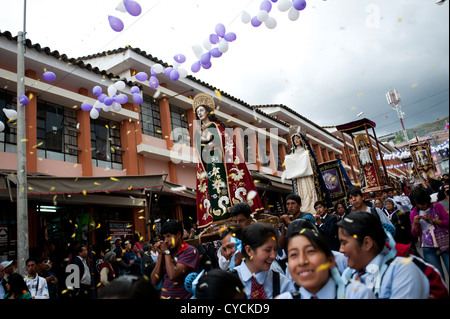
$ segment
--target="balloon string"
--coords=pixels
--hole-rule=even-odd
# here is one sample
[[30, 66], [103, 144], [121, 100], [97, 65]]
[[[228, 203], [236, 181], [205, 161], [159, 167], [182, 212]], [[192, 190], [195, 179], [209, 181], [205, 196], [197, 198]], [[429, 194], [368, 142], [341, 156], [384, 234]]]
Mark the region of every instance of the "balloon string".
[[[232, 20], [227, 26], [228, 27], [232, 25], [238, 17], [242, 15], [242, 9]], [[250, 4], [254, 2], [256, 0], [250, 0], [248, 4], [243, 8], [246, 9], [250, 6]]]

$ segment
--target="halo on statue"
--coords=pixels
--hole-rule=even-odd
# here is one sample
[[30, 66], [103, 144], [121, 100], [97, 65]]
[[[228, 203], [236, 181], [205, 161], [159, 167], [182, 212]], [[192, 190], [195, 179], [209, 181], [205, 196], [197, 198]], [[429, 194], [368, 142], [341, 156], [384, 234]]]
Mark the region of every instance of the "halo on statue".
[[208, 94], [204, 93], [199, 93], [194, 97], [193, 102], [193, 108], [194, 112], [200, 106], [206, 106], [214, 110], [215, 110], [216, 107], [214, 102], [214, 98]]

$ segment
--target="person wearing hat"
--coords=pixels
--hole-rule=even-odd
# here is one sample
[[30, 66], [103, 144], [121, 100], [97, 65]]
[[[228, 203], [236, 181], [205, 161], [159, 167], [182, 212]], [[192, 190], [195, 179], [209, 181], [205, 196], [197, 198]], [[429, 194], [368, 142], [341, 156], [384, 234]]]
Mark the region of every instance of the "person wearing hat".
[[14, 273], [14, 261], [10, 260], [12, 261], [4, 261], [0, 264], [3, 266], [4, 270], [4, 277], [6, 281], [7, 277], [13, 273]]
[[193, 100], [193, 108], [197, 119], [194, 123], [194, 143], [198, 158], [196, 187], [197, 191], [197, 218], [199, 228], [204, 227], [216, 222], [228, 221], [231, 217], [229, 211], [234, 204], [245, 201], [249, 204], [253, 213], [263, 210], [263, 206], [242, 154], [239, 154], [233, 141], [233, 131], [229, 132], [224, 125], [216, 116], [214, 112], [216, 108], [213, 96], [203, 93], [198, 93]]

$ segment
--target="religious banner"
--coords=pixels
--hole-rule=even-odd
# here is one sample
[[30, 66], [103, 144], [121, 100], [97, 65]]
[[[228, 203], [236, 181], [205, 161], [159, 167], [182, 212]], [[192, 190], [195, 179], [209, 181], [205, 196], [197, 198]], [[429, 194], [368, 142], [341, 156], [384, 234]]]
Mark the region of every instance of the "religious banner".
[[[347, 197], [347, 188], [352, 186], [351, 182], [346, 173], [339, 159], [330, 161], [320, 164], [319, 165], [320, 170], [327, 189], [332, 199], [333, 203], [335, 203], [344, 199]], [[346, 182], [348, 186], [346, 187]]]
[[372, 188], [376, 188], [381, 186], [384, 184], [381, 177], [376, 159], [374, 161], [372, 150], [366, 134], [357, 134], [354, 139], [357, 150], [360, 165], [361, 179], [361, 189]]
[[410, 151], [411, 157], [414, 163], [414, 168], [417, 174], [422, 175], [424, 174], [430, 177], [434, 176], [436, 169], [433, 158], [429, 141], [422, 141], [414, 144], [410, 144]]

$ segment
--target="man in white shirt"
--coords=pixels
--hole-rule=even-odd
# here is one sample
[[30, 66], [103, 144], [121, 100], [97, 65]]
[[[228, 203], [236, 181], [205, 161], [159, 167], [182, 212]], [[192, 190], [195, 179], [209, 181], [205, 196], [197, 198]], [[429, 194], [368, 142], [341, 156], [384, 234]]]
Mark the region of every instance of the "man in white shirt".
[[353, 211], [360, 211], [369, 213], [374, 214], [371, 212], [375, 212], [378, 216], [378, 218], [381, 222], [381, 224], [385, 224], [384, 223], [392, 225], [392, 224], [387, 215], [382, 212], [379, 208], [375, 207], [368, 207], [364, 202], [363, 194], [362, 193], [360, 189], [354, 187], [349, 190], [349, 196], [352, 202], [353, 208], [352, 212]]
[[37, 264], [35, 258], [29, 257], [26, 262], [26, 266], [28, 274], [24, 279], [25, 282], [32, 296], [32, 299], [49, 299], [49, 294], [48, 289], [47, 282], [44, 277], [40, 277], [37, 273]]

